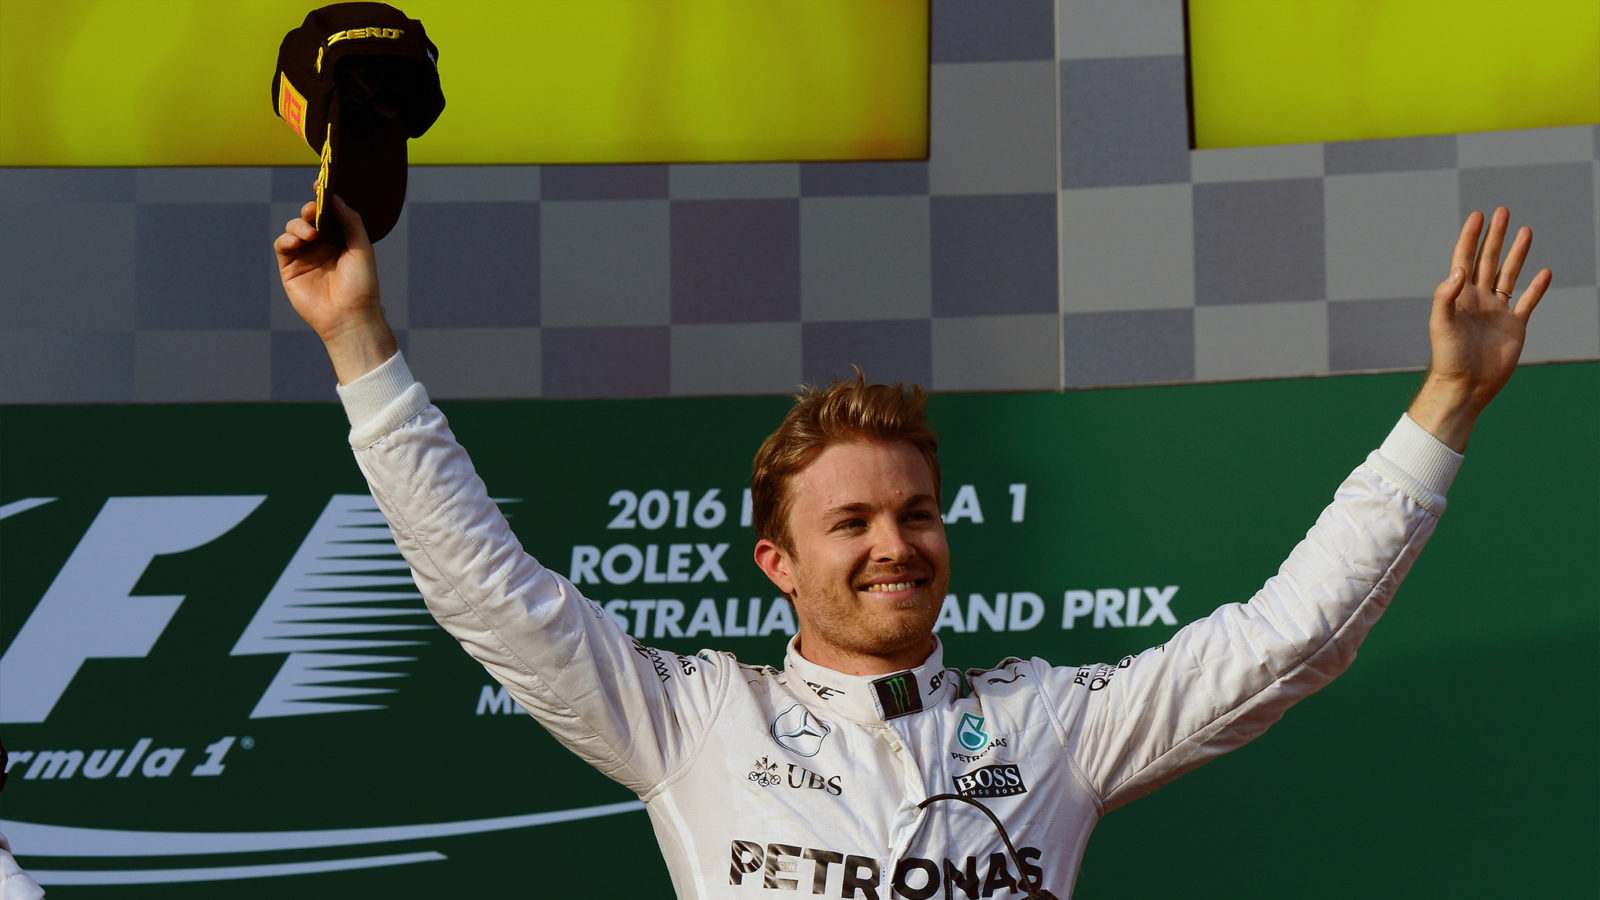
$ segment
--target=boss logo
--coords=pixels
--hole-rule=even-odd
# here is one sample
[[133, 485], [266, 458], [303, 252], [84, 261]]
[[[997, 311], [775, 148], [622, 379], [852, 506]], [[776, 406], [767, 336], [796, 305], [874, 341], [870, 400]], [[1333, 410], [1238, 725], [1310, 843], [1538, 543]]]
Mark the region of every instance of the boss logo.
[[1018, 766], [1010, 764], [993, 764], [954, 777], [954, 782], [958, 795], [966, 797], [984, 798], [1009, 796], [1025, 793], [1028, 789], [1022, 778]]

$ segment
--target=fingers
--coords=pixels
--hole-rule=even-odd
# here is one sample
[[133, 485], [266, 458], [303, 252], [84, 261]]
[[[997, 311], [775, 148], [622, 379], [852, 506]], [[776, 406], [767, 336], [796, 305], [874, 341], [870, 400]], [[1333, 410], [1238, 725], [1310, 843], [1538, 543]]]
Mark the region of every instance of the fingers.
[[302, 210], [302, 217], [289, 220], [284, 227], [284, 232], [274, 242], [273, 246], [279, 267], [283, 268], [302, 256], [317, 239], [318, 233], [311, 221], [315, 214], [315, 203], [308, 203]]
[[1457, 264], [1446, 278], [1435, 290], [1433, 298], [1434, 308], [1434, 313], [1448, 318], [1453, 315], [1455, 308], [1455, 301], [1467, 281], [1465, 268]]
[[1452, 255], [1452, 266], [1461, 268], [1464, 272], [1473, 269], [1475, 265], [1475, 255], [1484, 219], [1479, 211], [1473, 211], [1465, 222]]
[[280, 235], [274, 242], [273, 246], [279, 267], [282, 268], [290, 262], [296, 252], [303, 244], [303, 240], [286, 230], [284, 234]]
[[1509, 211], [1502, 206], [1495, 209], [1489, 222], [1487, 233], [1479, 250], [1475, 261], [1474, 282], [1482, 288], [1491, 289], [1497, 286], [1496, 279], [1502, 246], [1509, 218]]
[[310, 221], [301, 218], [289, 220], [285, 226], [285, 233], [296, 237], [305, 242], [314, 241], [317, 237], [317, 231]]
[[1513, 292], [1532, 241], [1532, 233], [1530, 228], [1524, 226], [1518, 231], [1510, 250], [1496, 275], [1493, 286], [1495, 290], [1508, 297]]
[[317, 235], [315, 228], [308, 222], [303, 219], [291, 219], [285, 224], [284, 231], [274, 242], [274, 249], [281, 262], [304, 245], [315, 240]]
[[[1496, 208], [1487, 222], [1479, 211], [1472, 212], [1465, 223], [1452, 256], [1452, 266], [1469, 268], [1466, 280], [1474, 284], [1486, 296], [1493, 293], [1510, 301], [1531, 246], [1533, 232], [1526, 226], [1519, 228], [1503, 261], [1500, 257], [1510, 217], [1509, 210], [1503, 206]], [[1515, 304], [1520, 308], [1522, 304], [1520, 300]], [[1481, 236], [1483, 244], [1477, 245]]]
[[1525, 324], [1533, 311], [1553, 280], [1553, 272], [1548, 268], [1544, 268], [1537, 273], [1528, 287], [1517, 301], [1512, 310], [1513, 314]]
[[349, 249], [371, 251], [372, 246], [359, 213], [345, 203], [341, 197], [334, 195], [333, 200], [334, 208], [345, 235], [346, 245]]

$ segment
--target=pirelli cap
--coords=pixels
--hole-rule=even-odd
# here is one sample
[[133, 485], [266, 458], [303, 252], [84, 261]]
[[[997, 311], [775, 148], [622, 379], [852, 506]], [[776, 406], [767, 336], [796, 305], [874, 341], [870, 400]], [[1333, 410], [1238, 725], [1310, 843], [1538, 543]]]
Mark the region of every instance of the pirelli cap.
[[426, 35], [421, 24], [385, 2], [347, 2], [310, 11], [301, 26], [289, 32], [282, 41], [272, 84], [273, 110], [320, 155], [321, 166], [316, 185], [317, 210], [316, 225], [322, 238], [342, 247], [345, 238], [331, 207], [331, 194], [337, 194], [361, 215], [370, 239], [376, 241], [391, 231], [403, 208], [407, 177], [407, 140], [422, 135], [439, 116], [445, 105], [437, 69], [438, 50]]

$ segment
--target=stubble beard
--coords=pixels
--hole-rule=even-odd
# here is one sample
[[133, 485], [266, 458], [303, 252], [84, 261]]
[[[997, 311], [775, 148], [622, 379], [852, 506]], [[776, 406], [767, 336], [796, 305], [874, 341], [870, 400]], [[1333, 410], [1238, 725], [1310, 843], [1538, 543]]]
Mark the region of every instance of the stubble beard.
[[[829, 596], [826, 607], [818, 609], [813, 602], [809, 616], [821, 637], [835, 647], [853, 655], [880, 658], [908, 652], [925, 645], [931, 648], [933, 628], [943, 604], [946, 580], [938, 572], [925, 575], [927, 582], [917, 596], [893, 602], [887, 614], [881, 607], [873, 610], [864, 605], [854, 585], [828, 592], [807, 590], [815, 585], [798, 585], [797, 596]], [[841, 592], [847, 596], [842, 602], [837, 595]]]

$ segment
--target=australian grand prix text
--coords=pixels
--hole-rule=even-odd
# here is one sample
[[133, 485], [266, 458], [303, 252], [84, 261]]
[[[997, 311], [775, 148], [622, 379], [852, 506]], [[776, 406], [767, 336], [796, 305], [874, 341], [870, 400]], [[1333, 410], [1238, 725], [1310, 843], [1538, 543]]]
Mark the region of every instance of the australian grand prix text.
[[[729, 584], [730, 541], [694, 540], [731, 524], [733, 501], [738, 503], [738, 527], [751, 527], [751, 502], [748, 488], [732, 496], [717, 488], [698, 490], [656, 488], [637, 490], [623, 488], [609, 493], [607, 532], [645, 532], [651, 539], [574, 545], [567, 574], [574, 584], [615, 588], [683, 584]], [[1031, 630], [1050, 618], [1064, 629], [1176, 625], [1171, 607], [1178, 585], [1120, 586], [1064, 589], [1058, 613], [1052, 616], [1039, 592], [1005, 591], [948, 595], [936, 628], [958, 632]], [[709, 598], [595, 596], [626, 631], [641, 639], [755, 636], [794, 632], [794, 621], [785, 598], [728, 595], [732, 587]], [[979, 525], [996, 520], [1023, 523], [1027, 514], [1028, 484], [1011, 482], [1002, 493], [990, 489], [986, 501], [973, 483], [956, 486], [942, 515], [946, 525]], [[591, 597], [602, 593], [587, 587]]]

